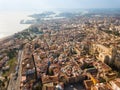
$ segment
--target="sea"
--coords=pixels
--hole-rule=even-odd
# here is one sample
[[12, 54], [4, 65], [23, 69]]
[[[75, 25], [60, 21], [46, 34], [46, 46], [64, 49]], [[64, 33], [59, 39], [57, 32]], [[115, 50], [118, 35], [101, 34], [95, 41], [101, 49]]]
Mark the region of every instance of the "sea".
[[31, 25], [29, 24], [20, 24], [20, 21], [24, 19], [25, 20], [29, 19], [29, 20], [34, 18], [29, 17], [27, 16], [32, 14], [35, 12], [15, 12], [17, 11], [13, 12], [7, 12], [9, 11], [6, 12], [0, 12], [0, 39], [1, 39], [8, 36], [13, 35], [13, 34], [21, 31], [29, 27]]

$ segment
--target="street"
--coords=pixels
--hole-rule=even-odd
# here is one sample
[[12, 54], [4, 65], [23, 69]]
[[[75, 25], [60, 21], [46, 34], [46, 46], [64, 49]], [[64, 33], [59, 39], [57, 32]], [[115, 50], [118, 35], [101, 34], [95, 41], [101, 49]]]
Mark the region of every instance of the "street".
[[18, 76], [14, 74], [11, 74], [10, 81], [8, 87], [8, 89], [6, 90], [20, 90], [20, 86], [21, 76], [22, 65], [21, 67], [22, 60], [23, 52], [22, 50], [19, 50], [18, 55], [18, 67], [17, 65], [18, 69], [17, 67], [16, 72], [18, 75]]

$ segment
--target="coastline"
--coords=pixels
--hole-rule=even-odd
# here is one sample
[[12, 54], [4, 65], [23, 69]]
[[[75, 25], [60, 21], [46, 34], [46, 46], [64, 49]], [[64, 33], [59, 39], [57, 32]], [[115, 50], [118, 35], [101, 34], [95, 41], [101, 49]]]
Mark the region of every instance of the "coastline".
[[31, 19], [27, 16], [33, 13], [31, 12], [32, 13], [28, 12], [0, 12], [0, 41], [4, 40], [5, 39], [10, 37], [16, 33], [21, 31], [29, 27], [31, 24], [20, 24], [20, 21], [23, 19]]

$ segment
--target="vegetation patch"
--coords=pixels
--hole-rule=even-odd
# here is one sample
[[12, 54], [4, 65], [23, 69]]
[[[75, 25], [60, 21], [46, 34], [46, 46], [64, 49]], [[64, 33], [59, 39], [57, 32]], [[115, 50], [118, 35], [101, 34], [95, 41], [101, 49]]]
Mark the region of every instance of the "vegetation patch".
[[10, 69], [6, 71], [3, 72], [2, 76], [9, 76], [11, 72], [12, 73], [15, 72], [15, 68], [17, 61], [15, 56], [14, 58], [10, 59], [7, 63], [8, 66], [10, 66]]

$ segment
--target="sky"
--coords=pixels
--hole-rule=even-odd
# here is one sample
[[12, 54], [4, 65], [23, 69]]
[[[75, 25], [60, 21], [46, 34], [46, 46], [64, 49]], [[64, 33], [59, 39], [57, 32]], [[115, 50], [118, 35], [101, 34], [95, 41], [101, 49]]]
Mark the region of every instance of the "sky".
[[65, 9], [63, 8], [67, 9], [82, 8], [120, 8], [120, 0], [0, 0], [0, 11], [11, 11], [18, 10], [16, 11], [22, 10], [20, 11], [30, 10], [34, 10], [45, 9], [45, 10], [62, 8]]

